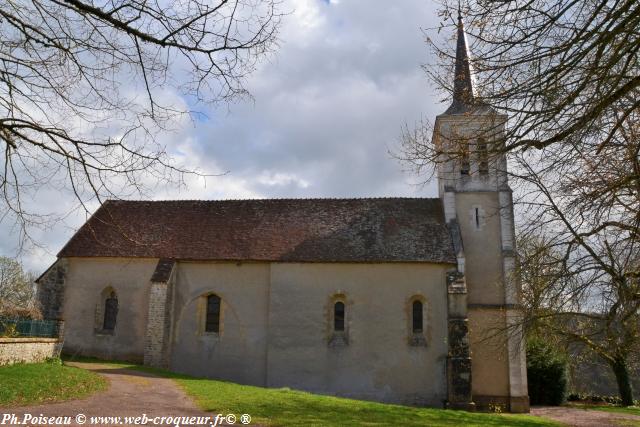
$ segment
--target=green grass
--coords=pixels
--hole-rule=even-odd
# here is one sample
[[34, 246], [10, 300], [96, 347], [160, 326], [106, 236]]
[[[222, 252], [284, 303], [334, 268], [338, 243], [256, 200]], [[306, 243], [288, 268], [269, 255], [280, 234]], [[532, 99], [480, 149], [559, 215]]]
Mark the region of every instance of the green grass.
[[98, 363], [120, 368], [132, 369], [151, 373], [173, 379], [194, 399], [199, 407], [205, 411], [224, 415], [232, 413], [238, 416], [245, 413], [250, 414], [252, 418], [251, 424], [258, 424], [274, 426], [324, 426], [328, 425], [341, 426], [345, 425], [378, 426], [398, 425], [407, 426], [511, 426], [518, 427], [559, 426], [560, 424], [542, 418], [525, 415], [471, 413], [470, 412], [402, 406], [319, 395], [287, 389], [270, 389], [208, 379], [197, 378], [120, 361], [108, 361], [84, 357], [70, 357], [66, 360], [88, 363]]
[[321, 426], [332, 425], [387, 426], [392, 425], [417, 426], [556, 426], [561, 424], [540, 418], [526, 415], [472, 413], [460, 411], [402, 406], [319, 395], [287, 389], [269, 389], [207, 379], [196, 378], [160, 370], [137, 366], [133, 369], [150, 372], [174, 379], [189, 395], [193, 397], [200, 408], [209, 412], [225, 414], [232, 413], [237, 416], [246, 413], [252, 416], [252, 424], [256, 423], [275, 426]]
[[593, 410], [597, 410], [609, 412], [622, 413], [633, 415], [640, 416], [640, 407], [636, 406], [632, 406], [628, 407], [609, 405], [610, 406], [604, 405], [606, 406], [597, 406], [588, 408], [586, 409]]
[[604, 411], [608, 412], [621, 413], [633, 415], [640, 416], [640, 406], [630, 406], [628, 407], [612, 405], [597, 405], [574, 403], [567, 405], [568, 406], [588, 410], [593, 410]]
[[58, 359], [51, 362], [28, 364], [18, 364], [0, 367], [0, 406], [4, 407], [13, 406], [21, 406], [87, 397], [94, 392], [106, 389], [108, 384], [104, 378], [92, 372], [72, 367], [62, 365]]

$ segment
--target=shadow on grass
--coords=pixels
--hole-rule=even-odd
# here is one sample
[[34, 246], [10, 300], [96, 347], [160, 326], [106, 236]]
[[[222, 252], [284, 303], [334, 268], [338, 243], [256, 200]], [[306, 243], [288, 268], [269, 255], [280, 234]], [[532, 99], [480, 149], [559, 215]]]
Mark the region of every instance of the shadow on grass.
[[122, 360], [112, 359], [102, 359], [94, 357], [77, 355], [62, 354], [60, 359], [64, 362], [73, 362], [84, 363], [101, 364], [117, 366], [124, 367], [128, 367], [141, 366], [137, 362]]

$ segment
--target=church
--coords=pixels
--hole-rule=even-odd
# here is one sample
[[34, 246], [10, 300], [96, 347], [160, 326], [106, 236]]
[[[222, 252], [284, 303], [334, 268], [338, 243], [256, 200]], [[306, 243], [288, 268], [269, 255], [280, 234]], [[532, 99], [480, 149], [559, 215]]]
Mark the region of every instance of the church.
[[294, 199], [195, 201], [106, 201], [58, 253], [57, 261], [37, 280], [44, 317], [65, 320], [64, 353], [134, 361], [186, 374], [266, 387], [287, 387], [311, 392], [379, 401], [483, 411], [498, 407], [504, 411], [528, 412], [526, 361], [520, 326], [520, 292], [515, 270], [515, 243], [512, 194], [508, 184], [506, 157], [493, 148], [502, 146], [507, 117], [475, 101], [463, 25], [459, 17], [452, 105], [435, 120], [433, 140], [445, 153], [462, 144], [462, 156], [441, 159], [437, 166], [439, 198]]

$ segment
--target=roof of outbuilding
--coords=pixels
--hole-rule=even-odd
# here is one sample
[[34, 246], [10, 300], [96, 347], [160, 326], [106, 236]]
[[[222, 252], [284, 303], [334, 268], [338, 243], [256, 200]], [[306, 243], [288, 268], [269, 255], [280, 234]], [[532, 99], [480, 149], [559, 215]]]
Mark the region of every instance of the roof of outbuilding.
[[188, 260], [214, 260], [300, 262], [416, 262], [455, 263], [455, 256], [450, 234], [445, 222], [440, 199], [414, 198], [365, 198], [361, 199], [282, 199], [203, 201], [106, 201], [77, 232], [60, 252], [58, 257], [146, 257]]

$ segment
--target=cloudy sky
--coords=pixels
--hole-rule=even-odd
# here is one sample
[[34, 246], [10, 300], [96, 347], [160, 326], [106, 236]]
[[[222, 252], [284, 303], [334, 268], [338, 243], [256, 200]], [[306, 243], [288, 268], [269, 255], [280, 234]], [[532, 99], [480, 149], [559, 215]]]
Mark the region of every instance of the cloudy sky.
[[[421, 118], [431, 119], [446, 108], [429, 83], [420, 65], [432, 61], [421, 29], [435, 27], [440, 22], [433, 3], [422, 0], [405, 0], [386, 2], [366, 0], [285, 0], [284, 9], [294, 11], [283, 21], [280, 49], [250, 77], [247, 87], [255, 99], [205, 111], [209, 119], [189, 123], [166, 138], [172, 156], [183, 160], [189, 166], [210, 172], [229, 172], [222, 177], [190, 182], [187, 189], [166, 189], [153, 194], [156, 199], [200, 199], [290, 197], [354, 197], [387, 196], [431, 197], [436, 194], [433, 186], [417, 186], [418, 178], [403, 171], [403, 165], [389, 155], [388, 150], [396, 148], [403, 123], [413, 124]], [[40, 272], [55, 259], [55, 254], [85, 220], [85, 214], [79, 212], [52, 229], [34, 231], [34, 237], [43, 244], [43, 248], [29, 248], [20, 255], [27, 268]], [[19, 236], [12, 232], [11, 224], [0, 223], [0, 255], [14, 256]]]

